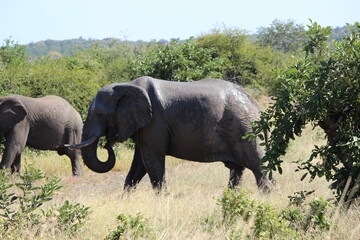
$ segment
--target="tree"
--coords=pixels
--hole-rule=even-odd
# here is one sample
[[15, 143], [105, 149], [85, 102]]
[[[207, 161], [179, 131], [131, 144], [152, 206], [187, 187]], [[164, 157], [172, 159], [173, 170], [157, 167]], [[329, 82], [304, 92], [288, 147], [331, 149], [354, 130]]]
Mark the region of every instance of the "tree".
[[245, 31], [235, 28], [229, 28], [225, 27], [220, 28], [216, 28], [211, 31], [211, 33], [207, 34], [201, 36], [196, 40], [199, 45], [205, 48], [210, 48], [214, 49], [214, 56], [220, 58], [224, 58], [224, 67], [222, 70], [222, 78], [226, 80], [239, 83], [243, 85], [251, 83], [256, 79], [257, 69], [254, 62], [249, 59], [243, 52], [245, 45], [249, 44]]
[[[316, 146], [308, 160], [299, 163], [298, 170], [306, 170], [302, 180], [308, 175], [312, 178], [324, 176], [331, 184], [331, 188], [336, 190], [337, 198], [350, 202], [354, 197], [360, 196], [360, 66], [360, 24], [356, 23], [354, 28], [349, 27], [352, 35], [344, 37], [342, 41], [335, 41], [334, 48], [328, 48], [328, 38], [331, 33], [331, 27], [323, 28], [316, 23], [311, 23], [307, 35], [308, 39], [304, 49], [306, 57], [298, 60], [296, 64], [286, 70], [279, 78], [279, 83], [274, 97], [275, 103], [262, 113], [261, 120], [255, 123], [253, 133], [258, 135], [264, 139], [263, 130], [271, 131], [271, 136], [268, 141], [266, 154], [263, 159], [271, 179], [272, 171], [278, 171], [282, 174], [280, 155], [285, 154], [289, 141], [296, 136], [300, 136], [304, 126], [309, 123], [316, 127], [320, 127], [325, 133], [328, 142], [323, 146]], [[321, 165], [314, 159], [318, 157], [322, 159]]]
[[0, 69], [2, 64], [6, 67], [10, 65], [15, 66], [20, 66], [20, 65], [25, 63], [27, 59], [27, 55], [25, 52], [26, 47], [18, 44], [14, 43], [14, 42], [11, 38], [4, 40], [5, 44], [5, 45], [0, 47]]
[[191, 38], [183, 42], [174, 39], [169, 43], [163, 43], [159, 42], [155, 43], [150, 43], [148, 50], [137, 56], [134, 56], [129, 63], [131, 71], [130, 77], [137, 78], [141, 76], [151, 76], [156, 78], [165, 79], [176, 81], [192, 81], [210, 77], [217, 78], [221, 77], [221, 71], [223, 60], [215, 56], [213, 48], [204, 48], [196, 44], [193, 38]]
[[281, 51], [285, 53], [290, 52], [294, 53], [302, 50], [302, 46], [305, 41], [305, 37], [304, 33], [305, 31], [304, 26], [300, 24], [296, 24], [293, 20], [282, 21], [275, 19], [269, 27], [259, 27], [257, 33], [258, 37], [257, 42], [264, 46], [270, 46], [277, 50]]
[[201, 47], [214, 49], [213, 53], [215, 57], [223, 59], [223, 66], [221, 70], [221, 78], [228, 81], [235, 82], [242, 85], [251, 85], [254, 87], [261, 85], [269, 86], [269, 81], [274, 78], [274, 67], [282, 69], [289, 63], [289, 56], [286, 55], [266, 46], [262, 47], [250, 40], [245, 31], [235, 28], [228, 28], [224, 26], [221, 28], [216, 28], [210, 31], [210, 33], [202, 35], [196, 39], [196, 43]]

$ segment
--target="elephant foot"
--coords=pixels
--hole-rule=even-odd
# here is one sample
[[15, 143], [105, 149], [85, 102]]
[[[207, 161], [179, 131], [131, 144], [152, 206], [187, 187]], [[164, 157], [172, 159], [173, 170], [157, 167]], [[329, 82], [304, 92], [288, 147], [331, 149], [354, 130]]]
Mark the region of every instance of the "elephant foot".
[[274, 180], [270, 180], [264, 177], [263, 177], [258, 184], [259, 189], [263, 192], [265, 193], [269, 193], [273, 191], [274, 187], [275, 180], [274, 182]]

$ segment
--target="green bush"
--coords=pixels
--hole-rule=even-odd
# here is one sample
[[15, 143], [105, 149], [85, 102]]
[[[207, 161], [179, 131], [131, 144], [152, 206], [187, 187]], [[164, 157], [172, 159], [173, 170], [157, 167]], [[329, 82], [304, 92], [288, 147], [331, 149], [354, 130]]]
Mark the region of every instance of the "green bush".
[[50, 234], [55, 231], [58, 234], [73, 234], [77, 232], [83, 224], [89, 213], [89, 208], [76, 204], [71, 204], [67, 201], [59, 208], [52, 206], [50, 210], [46, 210], [42, 209], [43, 205], [52, 200], [55, 192], [61, 188], [58, 184], [60, 180], [56, 177], [46, 178], [40, 170], [30, 167], [25, 169], [23, 174], [19, 175], [11, 175], [9, 171], [5, 170], [0, 170], [0, 235], [1, 239], [19, 239], [24, 237], [28, 238], [35, 237], [42, 234]]
[[240, 221], [246, 224], [250, 224], [251, 226], [252, 234], [247, 233], [247, 238], [264, 239], [292, 239], [297, 237], [298, 235], [296, 231], [290, 228], [288, 222], [278, 214], [270, 204], [260, 202], [249, 198], [247, 192], [241, 190], [237, 191], [227, 189], [224, 193], [222, 199], [219, 201], [222, 208], [224, 220], [225, 224], [232, 226], [229, 231], [231, 239], [236, 239], [236, 236], [240, 236], [244, 234], [242, 228], [238, 229], [234, 228]]
[[202, 35], [196, 39], [196, 42], [200, 47], [208, 49], [213, 49], [213, 55], [217, 58], [222, 59], [223, 64], [220, 70], [221, 76], [220, 78], [229, 81], [235, 82], [244, 86], [249, 85], [257, 87], [263, 86], [269, 87], [276, 75], [275, 69], [282, 69], [291, 62], [290, 56], [274, 50], [270, 47], [261, 47], [252, 41], [245, 31], [235, 28], [220, 27], [213, 29], [210, 33]]
[[150, 228], [147, 219], [145, 219], [139, 214], [136, 215], [136, 216], [120, 214], [117, 218], [119, 224], [116, 229], [116, 230], [110, 232], [105, 238], [105, 240], [131, 239], [155, 239], [155, 237]]
[[223, 63], [223, 59], [214, 57], [214, 51], [210, 48], [204, 48], [196, 44], [194, 39], [191, 38], [183, 42], [180, 42], [176, 40], [173, 40], [169, 43], [165, 43], [160, 42], [154, 43], [150, 43], [148, 50], [141, 54], [132, 58], [130, 62], [131, 78], [137, 78], [141, 76], [151, 76], [157, 78], [175, 81], [193, 81], [209, 77], [210, 78], [217, 78], [221, 77], [221, 71]]
[[34, 97], [41, 97], [47, 95], [55, 95], [65, 98], [84, 118], [87, 114], [87, 111], [92, 99], [100, 87], [99, 81], [99, 73], [97, 67], [87, 67], [85, 62], [80, 61], [76, 59], [66, 58], [60, 58], [62, 59], [52, 60], [38, 61], [32, 64], [30, 72], [23, 78], [21, 87], [24, 95]]
[[[326, 232], [330, 227], [330, 222], [328, 216], [332, 205], [327, 201], [321, 198], [316, 198], [311, 202], [307, 204], [295, 205], [291, 204], [286, 208], [281, 210], [277, 210], [268, 203], [264, 203], [255, 199], [251, 199], [248, 192], [240, 190], [230, 190], [228, 189], [224, 191], [223, 197], [219, 201], [223, 214], [223, 224], [228, 228], [228, 238], [233, 239], [245, 238], [252, 239], [297, 239], [310, 234], [320, 235]], [[217, 225], [213, 223], [211, 225]]]

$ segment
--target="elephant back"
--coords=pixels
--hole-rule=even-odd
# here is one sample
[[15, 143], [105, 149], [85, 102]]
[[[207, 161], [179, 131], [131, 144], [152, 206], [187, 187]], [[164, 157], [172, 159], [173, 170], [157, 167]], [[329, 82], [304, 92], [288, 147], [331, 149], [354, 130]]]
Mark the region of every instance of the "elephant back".
[[[36, 148], [41, 149], [41, 146], [46, 146], [51, 149], [56, 149], [63, 146], [66, 143], [77, 143], [81, 141], [82, 127], [82, 120], [79, 113], [64, 99], [57, 96], [50, 95], [40, 98], [32, 98], [21, 96], [20, 98], [28, 112], [26, 119], [30, 126], [30, 130], [28, 138], [28, 143], [32, 145]], [[43, 141], [47, 141], [46, 145]]]

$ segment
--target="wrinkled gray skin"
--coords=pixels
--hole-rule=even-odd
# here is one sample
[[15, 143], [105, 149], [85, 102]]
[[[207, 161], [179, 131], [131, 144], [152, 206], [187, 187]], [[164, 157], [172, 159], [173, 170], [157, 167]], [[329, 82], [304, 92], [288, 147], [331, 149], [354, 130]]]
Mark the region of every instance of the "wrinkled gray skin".
[[[82, 141], [85, 142], [90, 139], [95, 140], [92, 144], [82, 148], [82, 154], [84, 162], [91, 170], [101, 173], [111, 170], [115, 163], [115, 156], [111, 146], [116, 142], [122, 142], [131, 136], [135, 144], [135, 152], [131, 168], [125, 180], [125, 189], [136, 186], [146, 173], [148, 172], [153, 188], [161, 188], [164, 182], [165, 166], [165, 155], [169, 155], [187, 160], [201, 162], [209, 162], [222, 161], [230, 171], [229, 187], [234, 188], [239, 184], [244, 168], [250, 169], [254, 174], [259, 187], [269, 190], [270, 184], [260, 170], [260, 159], [264, 156], [264, 151], [258, 144], [257, 140], [249, 141], [241, 138], [251, 130], [251, 122], [259, 119], [259, 107], [255, 100], [246, 93], [241, 87], [225, 81], [213, 79], [206, 79], [195, 82], [185, 83], [160, 80], [149, 77], [142, 77], [127, 83], [117, 83], [106, 86], [98, 91], [92, 102], [84, 125]], [[96, 154], [98, 141], [101, 136], [106, 136], [107, 142], [105, 146], [110, 156], [106, 162], [100, 162]]]
[[0, 97], [0, 134], [4, 135], [6, 140], [5, 144], [5, 148], [0, 165], [0, 169], [11, 168], [13, 172], [19, 172], [21, 167], [21, 154], [26, 145], [39, 150], [56, 150], [59, 155], [66, 154], [71, 160], [73, 175], [80, 176], [83, 172], [80, 162], [81, 155], [80, 150], [67, 148], [63, 145], [70, 142], [74, 144], [81, 142], [82, 128], [82, 120], [78, 112], [65, 100], [56, 96], [48, 96], [41, 98], [33, 98], [17, 95], [8, 95], [10, 96]]

